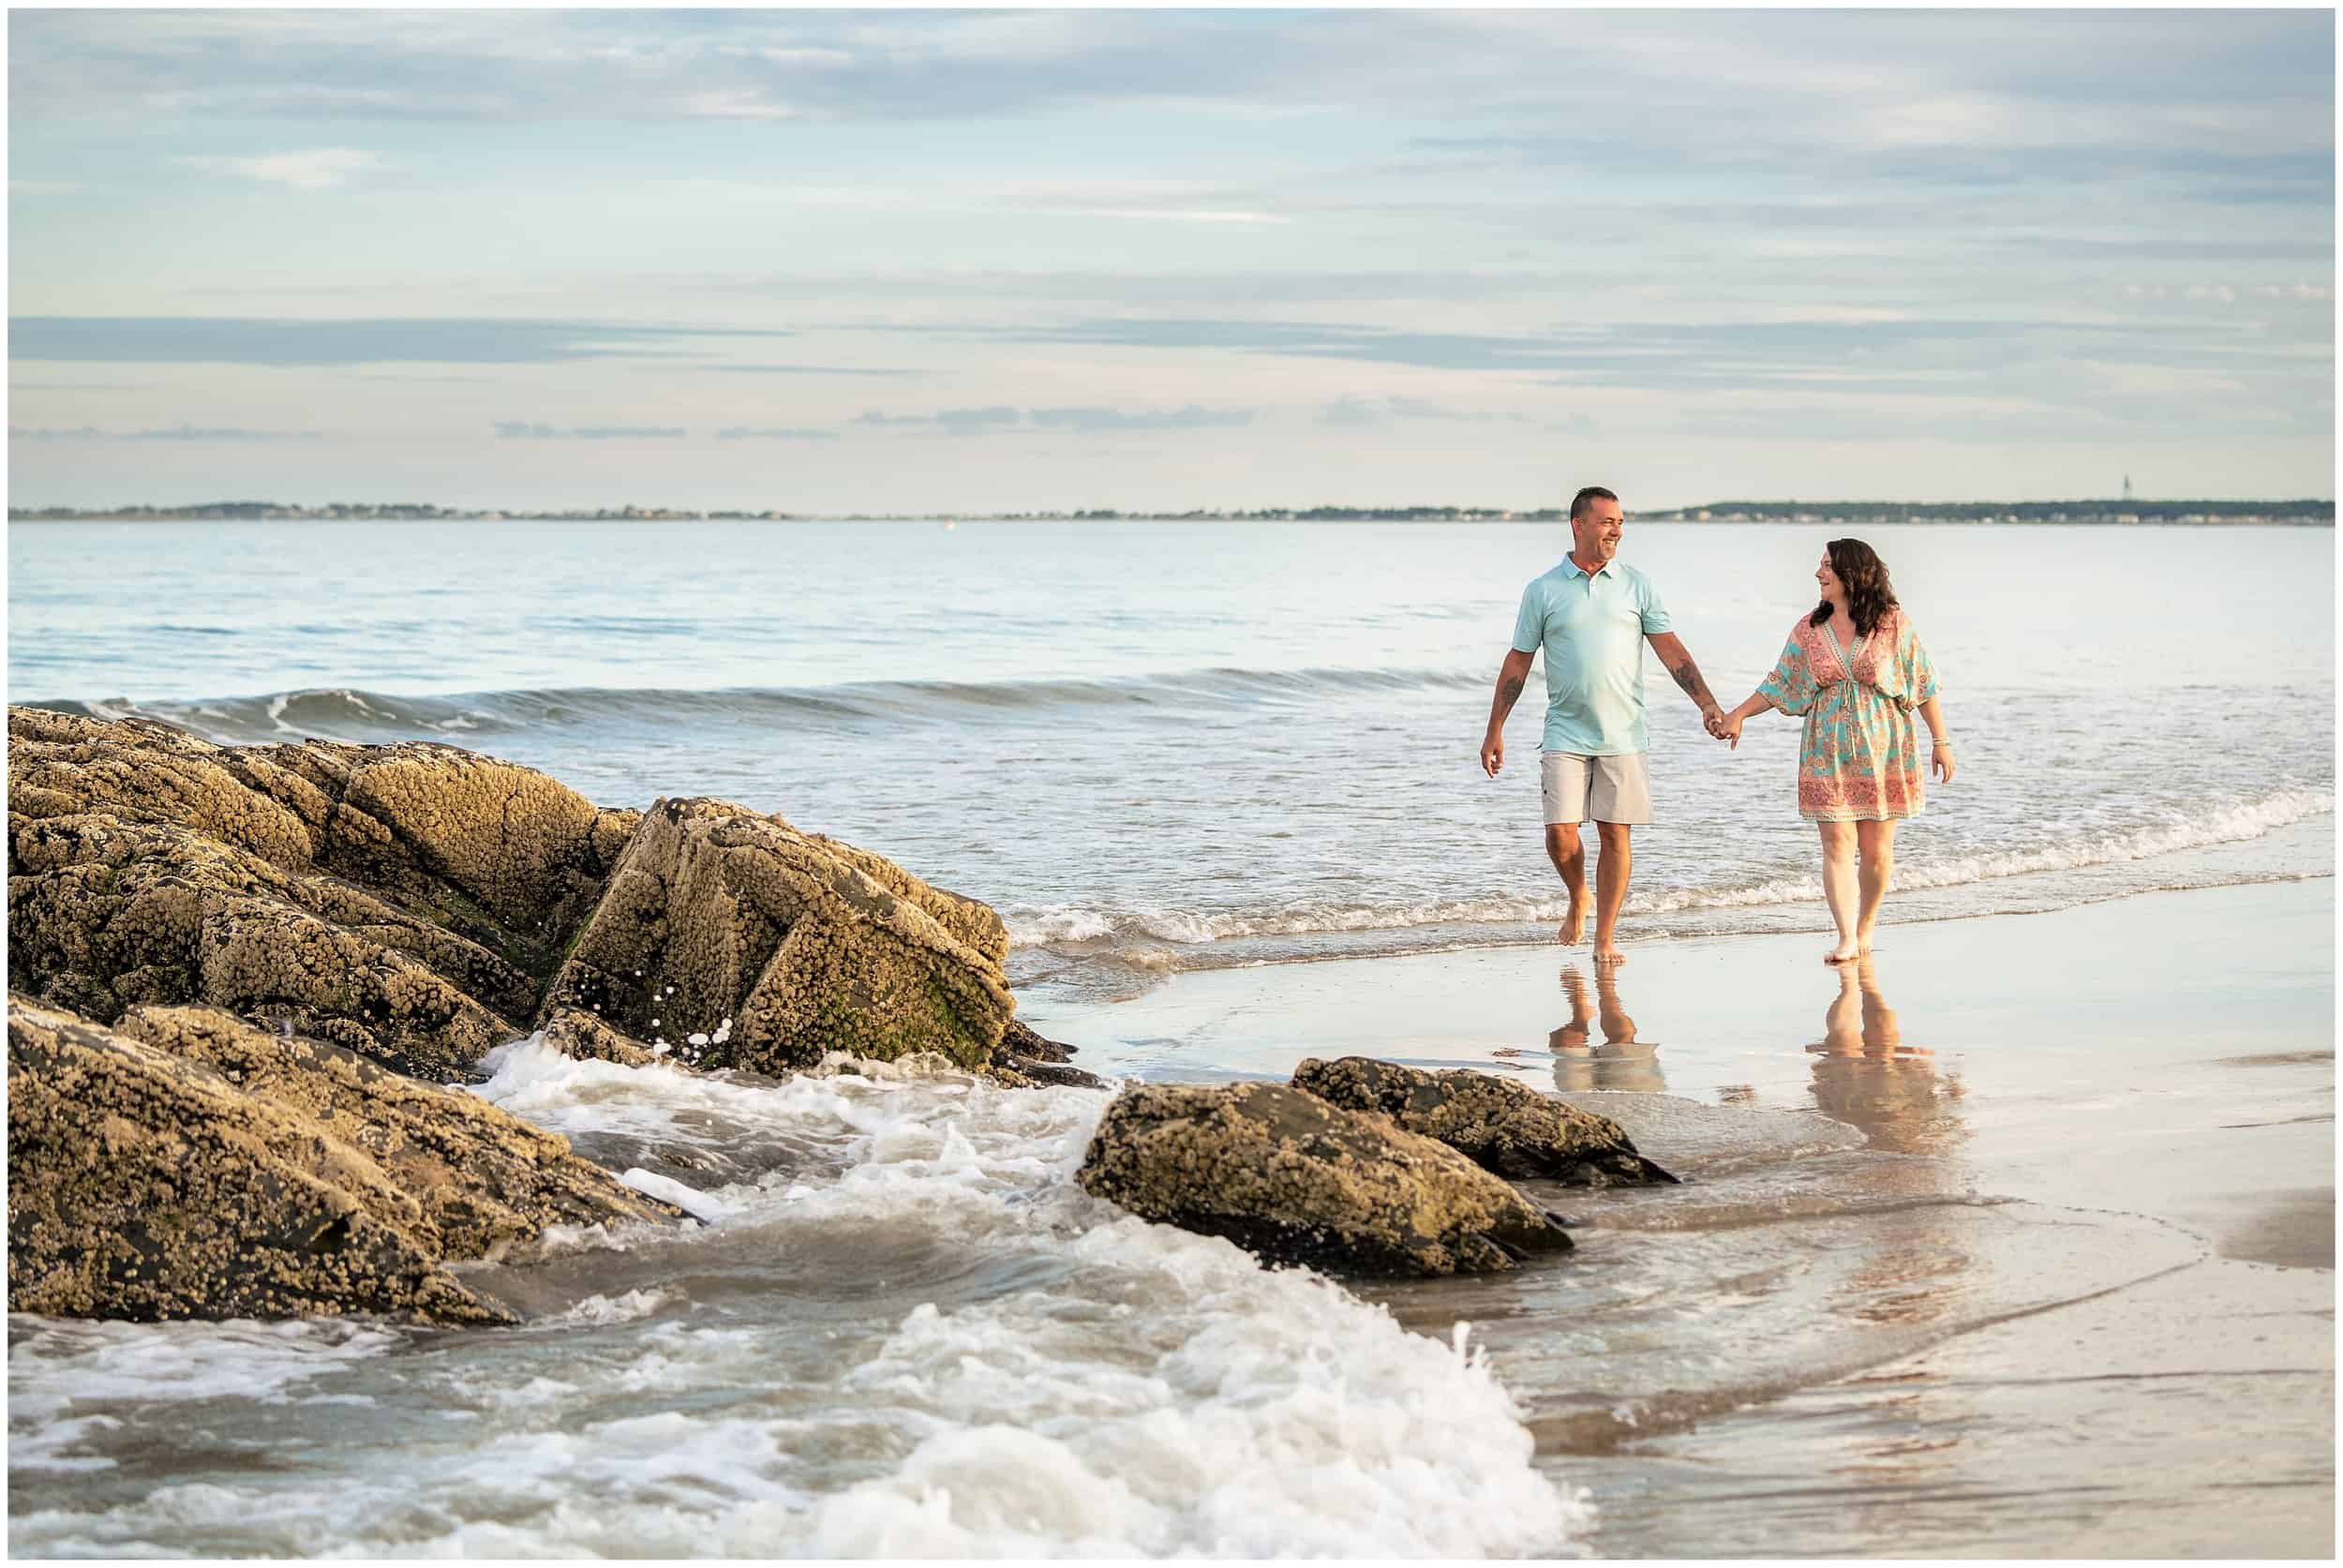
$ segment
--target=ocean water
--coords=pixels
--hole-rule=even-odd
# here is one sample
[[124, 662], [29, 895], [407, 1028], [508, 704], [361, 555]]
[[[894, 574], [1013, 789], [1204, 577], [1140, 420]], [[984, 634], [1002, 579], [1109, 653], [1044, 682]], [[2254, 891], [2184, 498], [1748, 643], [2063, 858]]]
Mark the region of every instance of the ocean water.
[[[576, 1149], [704, 1217], [686, 1232], [569, 1232], [467, 1276], [530, 1316], [522, 1329], [446, 1333], [347, 1322], [123, 1324], [12, 1316], [9, 1338], [10, 1551], [31, 1556], [1570, 1557], [1589, 1550], [1594, 1517], [1576, 1461], [2190, 1260], [2191, 1244], [2149, 1223], [1981, 1198], [1832, 1116], [1615, 1093], [1587, 1095], [1696, 1185], [1628, 1193], [1542, 1192], [1580, 1228], [1574, 1266], [1517, 1277], [1340, 1289], [1303, 1271], [1266, 1271], [1229, 1244], [1142, 1222], [1082, 1194], [1071, 1180], [1105, 1092], [1004, 1090], [941, 1069], [760, 1081], [573, 1061], [528, 1040], [498, 1052], [479, 1094], [572, 1138]], [[1501, 1382], [1483, 1345], [1503, 1345]]]
[[[523, 1039], [498, 1053], [480, 1092], [701, 1217], [683, 1232], [568, 1233], [471, 1272], [530, 1319], [519, 1331], [448, 1334], [364, 1322], [133, 1325], [10, 1319], [9, 1548], [18, 1555], [1563, 1556], [1612, 1549], [1580, 1478], [1623, 1444], [2189, 1261], [2178, 1232], [2116, 1213], [2046, 1212], [1976, 1190], [1917, 1133], [1955, 1081], [1897, 1060], [1847, 1085], [1817, 1066], [1813, 1109], [1678, 1098], [1626, 1063], [1556, 1054], [1554, 1086], [1618, 1117], [1694, 1183], [1664, 1191], [1540, 1195], [1582, 1227], [1574, 1266], [1483, 1281], [1340, 1289], [1094, 1202], [1071, 1182], [1103, 1092], [1008, 1093], [944, 1070], [762, 1080], [571, 1061]], [[10, 528], [9, 699], [168, 719], [221, 740], [442, 739], [547, 769], [606, 804], [718, 794], [864, 844], [1003, 909], [1027, 1008], [1091, 1012], [1183, 969], [1541, 941], [1561, 907], [1538, 845], [1535, 681], [1495, 782], [1473, 760], [1520, 586], [1561, 551], [1552, 527], [1116, 525], [74, 525]], [[2051, 908], [2155, 889], [2333, 874], [2333, 534], [2326, 530], [1906, 529], [1875, 538], [1938, 662], [1962, 771], [1902, 838], [1902, 917]], [[1656, 665], [1649, 675], [1659, 823], [1640, 835], [1629, 940], [1825, 926], [1791, 787], [1794, 725], [1754, 721], [1738, 754], [1714, 745]], [[1828, 530], [1630, 525], [1626, 556], [1653, 575], [1721, 699], [1737, 701], [1772, 663]], [[1110, 1073], [1145, 1065], [1100, 1047], [1082, 1060]]]
[[[1485, 778], [1475, 756], [1521, 587], [1567, 547], [1556, 525], [837, 524], [37, 524], [10, 528], [9, 699], [166, 719], [219, 740], [442, 739], [550, 770], [605, 805], [714, 794], [868, 846], [1002, 909], [1017, 947], [1014, 979], [1111, 994], [1188, 966], [1538, 940], [1565, 903], [1538, 846], [1539, 677], [1514, 711], [1505, 773]], [[2323, 874], [2334, 863], [2332, 530], [1903, 527], [1876, 541], [1939, 667], [1962, 772], [1902, 834], [1895, 918], [2046, 907], [2163, 886], [2172, 855], [2311, 823], [2298, 852], [2237, 875]], [[1761, 716], [1734, 753], [1712, 741], [1655, 659], [1647, 664], [1657, 822], [1638, 837], [1629, 938], [1825, 926], [1812, 833], [1794, 812], [1795, 723]], [[1738, 702], [1772, 665], [1830, 529], [1631, 524], [1623, 555], [1653, 576], [1720, 701]]]
[[1543, 1555], [1566, 1548], [1586, 1512], [1580, 1500], [1537, 1474], [1515, 1405], [1467, 1346], [1417, 1335], [1311, 1275], [1263, 1271], [1231, 1246], [1139, 1221], [1081, 1193], [1070, 1178], [1105, 1097], [1092, 1091], [1010, 1092], [947, 1073], [724, 1082], [580, 1064], [527, 1043], [503, 1052], [484, 1094], [656, 1186], [685, 1179], [709, 1225], [688, 1234], [562, 1237], [529, 1270], [483, 1268], [483, 1283], [543, 1316], [518, 1333], [443, 1335], [344, 1323], [122, 1325], [15, 1319], [10, 1335], [12, 1551], [22, 1554], [813, 1556]]

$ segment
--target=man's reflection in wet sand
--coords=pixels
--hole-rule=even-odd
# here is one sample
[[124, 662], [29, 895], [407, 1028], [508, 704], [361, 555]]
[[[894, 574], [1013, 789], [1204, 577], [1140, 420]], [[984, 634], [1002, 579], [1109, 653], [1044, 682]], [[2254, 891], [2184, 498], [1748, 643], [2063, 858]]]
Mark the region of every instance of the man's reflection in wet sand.
[[1873, 1147], [1902, 1153], [1938, 1155], [1948, 1153], [1967, 1134], [1956, 1110], [1963, 1090], [1958, 1078], [1939, 1078], [1932, 1051], [1903, 1041], [1898, 1015], [1884, 1000], [1873, 957], [1836, 966], [1841, 990], [1826, 1010], [1824, 1039], [1806, 1047], [1813, 1056], [1812, 1091], [1817, 1109], [1863, 1131]]
[[[1565, 1092], [1601, 1090], [1660, 1093], [1666, 1085], [1656, 1057], [1657, 1044], [1637, 1039], [1635, 1023], [1620, 1005], [1616, 966], [1598, 967], [1590, 1001], [1588, 978], [1576, 967], [1565, 966], [1560, 973], [1560, 985], [1573, 1012], [1570, 1022], [1551, 1032], [1549, 1041], [1558, 1089]], [[1590, 1043], [1589, 1024], [1599, 1023], [1603, 1044]]]

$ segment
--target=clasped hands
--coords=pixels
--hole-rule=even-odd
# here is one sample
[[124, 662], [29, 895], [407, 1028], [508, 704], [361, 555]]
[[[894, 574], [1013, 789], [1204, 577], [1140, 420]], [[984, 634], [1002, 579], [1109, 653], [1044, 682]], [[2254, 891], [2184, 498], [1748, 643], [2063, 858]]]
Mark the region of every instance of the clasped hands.
[[1704, 715], [1703, 722], [1705, 729], [1713, 738], [1727, 742], [1729, 749], [1737, 749], [1743, 724], [1743, 719], [1726, 713], [1721, 709], [1711, 708]]

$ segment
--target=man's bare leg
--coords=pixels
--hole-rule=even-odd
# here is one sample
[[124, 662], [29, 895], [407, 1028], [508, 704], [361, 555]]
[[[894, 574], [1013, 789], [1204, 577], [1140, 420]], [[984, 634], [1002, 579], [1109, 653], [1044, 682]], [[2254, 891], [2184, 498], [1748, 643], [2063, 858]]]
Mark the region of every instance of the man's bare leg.
[[1859, 857], [1859, 909], [1856, 928], [1858, 950], [1865, 954], [1872, 952], [1877, 919], [1893, 873], [1895, 820], [1859, 822], [1856, 824]]
[[1615, 930], [1632, 874], [1631, 826], [1622, 824], [1597, 822], [1602, 852], [1597, 875], [1597, 925], [1592, 960], [1599, 964], [1623, 963], [1625, 955], [1616, 946]]
[[1570, 896], [1570, 908], [1557, 933], [1561, 945], [1574, 945], [1582, 939], [1589, 899], [1585, 874], [1585, 854], [1577, 823], [1547, 825], [1545, 839], [1546, 850]]
[[1858, 835], [1855, 822], [1818, 822], [1822, 854], [1822, 884], [1837, 933], [1837, 945], [1826, 955], [1825, 962], [1836, 964], [1856, 959], [1861, 951], [1855, 933], [1859, 908], [1856, 860]]

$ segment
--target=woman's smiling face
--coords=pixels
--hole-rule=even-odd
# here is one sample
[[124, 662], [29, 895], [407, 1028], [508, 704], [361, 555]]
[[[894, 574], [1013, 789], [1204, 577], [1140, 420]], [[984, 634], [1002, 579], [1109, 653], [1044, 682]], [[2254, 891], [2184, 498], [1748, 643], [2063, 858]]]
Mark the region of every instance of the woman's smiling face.
[[1833, 569], [1828, 553], [1826, 549], [1820, 560], [1815, 578], [1822, 594], [1827, 599], [1843, 596], [1843, 586]]

